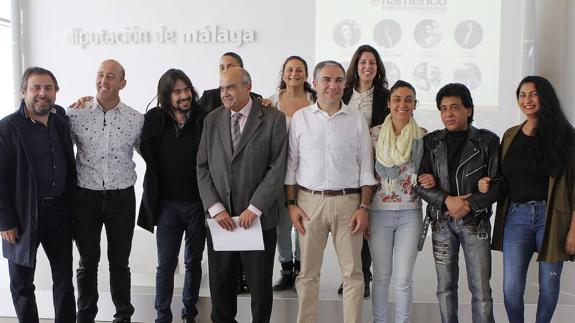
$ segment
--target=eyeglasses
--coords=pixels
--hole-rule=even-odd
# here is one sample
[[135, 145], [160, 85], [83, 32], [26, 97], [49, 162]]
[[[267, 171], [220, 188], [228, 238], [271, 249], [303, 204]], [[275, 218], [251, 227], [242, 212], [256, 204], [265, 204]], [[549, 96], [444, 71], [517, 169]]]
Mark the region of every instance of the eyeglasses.
[[440, 106], [439, 110], [440, 110], [441, 113], [452, 112], [458, 111], [462, 108], [466, 108], [462, 105], [458, 104], [452, 104], [454, 105], [446, 106]]

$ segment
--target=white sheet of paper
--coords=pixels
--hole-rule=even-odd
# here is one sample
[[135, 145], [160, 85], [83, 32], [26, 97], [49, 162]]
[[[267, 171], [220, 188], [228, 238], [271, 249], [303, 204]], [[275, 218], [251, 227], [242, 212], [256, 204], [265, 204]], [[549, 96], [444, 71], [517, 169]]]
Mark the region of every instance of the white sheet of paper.
[[262, 232], [261, 223], [259, 217], [256, 217], [252, 225], [249, 229], [245, 229], [239, 226], [239, 217], [232, 217], [231, 219], [235, 222], [236, 228], [232, 231], [227, 231], [220, 226], [214, 219], [207, 219], [208, 226], [211, 234], [213, 245], [215, 251], [243, 251], [264, 250], [263, 236]]

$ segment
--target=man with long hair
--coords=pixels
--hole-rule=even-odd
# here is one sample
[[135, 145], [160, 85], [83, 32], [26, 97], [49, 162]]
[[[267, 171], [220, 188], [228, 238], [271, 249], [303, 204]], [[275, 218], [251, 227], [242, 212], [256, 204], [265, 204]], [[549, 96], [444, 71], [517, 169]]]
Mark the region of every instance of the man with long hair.
[[201, 134], [204, 113], [197, 104], [198, 95], [189, 78], [182, 70], [170, 69], [160, 77], [157, 90], [158, 106], [146, 112], [140, 148], [141, 154], [146, 163], [146, 171], [144, 179], [144, 190], [138, 218], [138, 225], [152, 233], [157, 226], [156, 234], [158, 261], [156, 276], [156, 291], [155, 306], [157, 313], [156, 323], [172, 322], [172, 314], [170, 308], [174, 286], [174, 276], [182, 239], [185, 233], [184, 252], [185, 274], [182, 296], [183, 306], [181, 317], [186, 322], [193, 322], [198, 312], [196, 306], [202, 274], [201, 263], [205, 242], [206, 232], [204, 222], [204, 214], [198, 190], [196, 171], [196, 156]]

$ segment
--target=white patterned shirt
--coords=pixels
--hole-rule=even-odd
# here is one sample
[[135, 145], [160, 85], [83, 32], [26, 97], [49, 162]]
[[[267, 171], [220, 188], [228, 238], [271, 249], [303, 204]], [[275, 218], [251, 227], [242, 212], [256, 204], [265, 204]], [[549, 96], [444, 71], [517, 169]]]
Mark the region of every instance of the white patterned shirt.
[[76, 164], [78, 176], [78, 187], [94, 190], [109, 190], [124, 189], [134, 185], [136, 180], [135, 164], [133, 160], [133, 150], [139, 148], [140, 137], [144, 122], [144, 116], [139, 112], [120, 102], [117, 107], [105, 112], [95, 99], [87, 102], [85, 108], [68, 109], [67, 113], [70, 118], [71, 135], [77, 149], [76, 158]]
[[348, 104], [349, 107], [360, 111], [367, 122], [369, 126], [372, 122], [373, 96], [374, 89], [373, 87], [361, 93], [353, 89], [353, 93]]

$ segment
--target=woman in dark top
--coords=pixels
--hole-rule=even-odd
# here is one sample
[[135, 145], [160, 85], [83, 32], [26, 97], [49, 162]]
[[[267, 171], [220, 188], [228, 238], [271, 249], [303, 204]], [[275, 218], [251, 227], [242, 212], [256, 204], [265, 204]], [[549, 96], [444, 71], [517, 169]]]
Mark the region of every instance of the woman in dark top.
[[[381, 125], [389, 113], [388, 102], [389, 96], [388, 83], [386, 77], [386, 71], [380, 56], [376, 49], [369, 45], [361, 45], [355, 52], [352, 58], [346, 74], [346, 81], [342, 101], [353, 109], [357, 109], [362, 113], [370, 128]], [[367, 241], [365, 239], [362, 250], [362, 263], [365, 285], [364, 297], [370, 296], [369, 282], [371, 281], [371, 274], [370, 270], [371, 262], [371, 257]], [[342, 294], [343, 286], [341, 283], [337, 293]]]
[[[551, 322], [559, 295], [561, 273], [564, 261], [573, 259], [575, 251], [575, 161], [574, 157], [575, 131], [562, 112], [557, 95], [547, 79], [537, 76], [528, 76], [521, 81], [516, 92], [519, 107], [526, 117], [526, 122], [507, 130], [502, 139], [502, 172], [508, 183], [509, 191], [504, 200], [498, 203], [493, 236], [493, 249], [503, 251], [504, 271], [504, 300], [509, 322], [524, 322], [524, 293], [529, 262], [534, 252], [538, 252], [539, 272], [539, 295], [536, 319], [536, 323]], [[481, 179], [480, 190], [485, 190], [488, 180]]]

